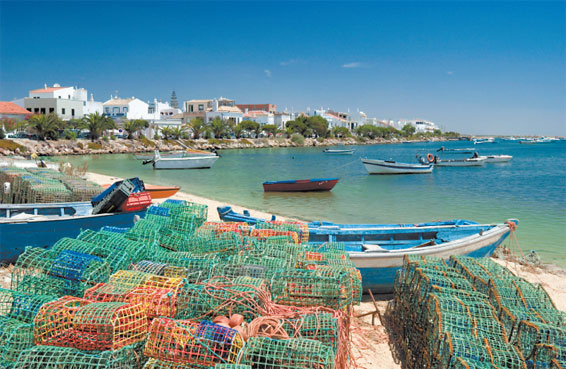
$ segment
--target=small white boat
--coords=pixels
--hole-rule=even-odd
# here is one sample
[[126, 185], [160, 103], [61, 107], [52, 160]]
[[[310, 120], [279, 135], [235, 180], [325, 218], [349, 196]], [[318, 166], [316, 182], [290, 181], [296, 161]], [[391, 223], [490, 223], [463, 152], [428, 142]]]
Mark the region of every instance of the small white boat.
[[509, 162], [512, 158], [512, 156], [510, 155], [489, 155], [485, 156], [480, 156], [480, 158], [485, 158], [485, 163], [500, 163]]
[[215, 155], [201, 156], [193, 156], [177, 158], [162, 158], [157, 151], [152, 161], [154, 169], [196, 169], [211, 168], [212, 166], [219, 157], [220, 156]]
[[474, 157], [476, 158], [456, 159], [441, 159], [435, 158], [434, 165], [440, 167], [460, 167], [479, 166], [483, 166], [487, 160], [483, 157]]
[[433, 164], [420, 164], [404, 163], [393, 161], [382, 160], [372, 159], [361, 159], [361, 160], [369, 174], [412, 174], [431, 173], [433, 169]]
[[487, 137], [489, 138], [484, 138], [474, 139], [473, 142], [475, 144], [482, 144], [491, 143], [495, 143], [495, 139], [492, 137]]
[[[192, 149], [188, 149], [184, 151], [177, 151], [167, 152], [159, 155], [163, 158], [177, 158], [197, 156], [205, 156], [216, 155], [216, 151], [209, 151]], [[134, 155], [137, 160], [152, 160], [154, 157], [154, 155], [140, 154], [136, 154]]]
[[351, 155], [354, 153], [355, 149], [330, 149], [326, 148], [328, 149], [323, 150], [323, 152], [328, 154], [347, 155]]

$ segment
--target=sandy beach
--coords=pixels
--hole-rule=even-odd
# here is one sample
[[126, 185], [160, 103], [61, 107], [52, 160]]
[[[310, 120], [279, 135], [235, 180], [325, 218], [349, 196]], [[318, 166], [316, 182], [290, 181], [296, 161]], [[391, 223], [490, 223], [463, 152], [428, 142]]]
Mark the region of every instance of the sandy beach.
[[[389, 345], [389, 338], [385, 327], [387, 322], [381, 322], [377, 314], [353, 319], [352, 329], [353, 335], [352, 340], [353, 344], [352, 351], [357, 365], [361, 368], [369, 368], [392, 369], [401, 368], [401, 364], [395, 361]], [[522, 265], [515, 261], [498, 259], [494, 258], [495, 261], [505, 266], [517, 275], [532, 283], [538, 283], [542, 285], [553, 300], [558, 309], [566, 311], [566, 270], [554, 266], [546, 265], [539, 267], [528, 265]], [[270, 219], [271, 214], [194, 195], [181, 191], [171, 198], [194, 202], [207, 205], [209, 209], [208, 216], [208, 221], [220, 221], [216, 207], [230, 205], [236, 212], [241, 212], [245, 209], [249, 210], [252, 216]], [[354, 316], [376, 311], [373, 302], [368, 295], [364, 295], [361, 304], [354, 309]], [[114, 177], [88, 172], [85, 178], [100, 184], [112, 183], [122, 178]], [[383, 318], [388, 303], [393, 295], [375, 295], [377, 308]], [[285, 220], [286, 218], [277, 215], [277, 219]], [[151, 183], [157, 185], [160, 183]]]

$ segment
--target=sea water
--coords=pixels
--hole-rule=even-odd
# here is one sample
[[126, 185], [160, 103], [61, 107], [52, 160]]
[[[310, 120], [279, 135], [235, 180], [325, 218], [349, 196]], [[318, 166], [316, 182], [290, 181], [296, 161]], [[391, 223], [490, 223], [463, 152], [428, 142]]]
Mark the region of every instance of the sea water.
[[[566, 141], [525, 145], [514, 142], [498, 141], [493, 144], [474, 145], [471, 141], [395, 144], [347, 147], [357, 149], [353, 155], [331, 155], [323, 153], [321, 147], [226, 150], [220, 150], [221, 156], [211, 169], [189, 170], [155, 170], [127, 154], [68, 157], [75, 165], [87, 161], [89, 171], [121, 177], [138, 177], [151, 184], [182, 186], [181, 191], [259, 210], [307, 220], [322, 220], [340, 223], [416, 223], [437, 220], [466, 219], [484, 223], [501, 223], [510, 218], [518, 218], [520, 222], [516, 233], [519, 245], [524, 252], [535, 250], [543, 260], [566, 267]], [[482, 167], [438, 167], [430, 174], [406, 175], [368, 175], [360, 159], [365, 158], [415, 162], [416, 155], [435, 154], [440, 145], [449, 148], [470, 148], [482, 155], [495, 154], [513, 155], [513, 159], [508, 163], [486, 164]], [[289, 193], [263, 193], [263, 181], [318, 178], [339, 177], [339, 182], [331, 192]]]

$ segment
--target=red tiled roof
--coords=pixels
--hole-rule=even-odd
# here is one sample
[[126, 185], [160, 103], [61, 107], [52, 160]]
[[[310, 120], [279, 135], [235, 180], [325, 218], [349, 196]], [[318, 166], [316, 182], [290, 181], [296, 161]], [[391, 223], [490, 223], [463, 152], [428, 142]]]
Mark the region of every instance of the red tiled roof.
[[0, 102], [0, 114], [11, 115], [32, 115], [32, 113], [25, 109], [11, 102]]
[[32, 93], [45, 93], [52, 92], [57, 90], [67, 88], [65, 87], [49, 87], [45, 88], [33, 90], [29, 91]]

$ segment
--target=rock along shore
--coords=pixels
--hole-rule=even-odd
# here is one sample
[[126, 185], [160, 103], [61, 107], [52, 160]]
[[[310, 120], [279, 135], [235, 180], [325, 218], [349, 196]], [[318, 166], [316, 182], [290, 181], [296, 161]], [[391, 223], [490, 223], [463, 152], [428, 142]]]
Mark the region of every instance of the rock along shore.
[[[0, 140], [0, 156], [21, 155], [35, 153], [42, 156], [75, 155], [105, 154], [122, 153], [151, 152], [157, 149], [161, 151], [169, 151], [182, 150], [188, 147], [194, 149], [208, 150], [269, 148], [286, 147], [319, 146], [354, 145], [370, 145], [405, 142], [421, 142], [417, 141], [395, 139], [389, 140], [382, 139], [348, 138], [340, 138], [318, 139], [304, 138], [304, 144], [296, 143], [287, 138], [276, 137], [278, 138], [240, 139], [213, 139], [179, 140], [122, 139], [110, 140], [98, 140], [94, 142], [80, 139], [74, 140], [42, 141], [23, 139], [8, 139]], [[434, 141], [444, 141], [439, 138], [433, 138]]]

